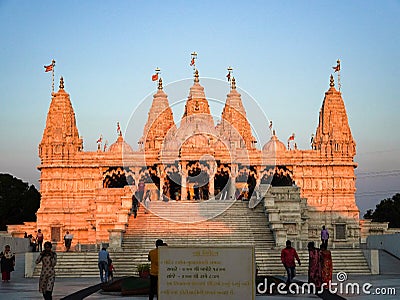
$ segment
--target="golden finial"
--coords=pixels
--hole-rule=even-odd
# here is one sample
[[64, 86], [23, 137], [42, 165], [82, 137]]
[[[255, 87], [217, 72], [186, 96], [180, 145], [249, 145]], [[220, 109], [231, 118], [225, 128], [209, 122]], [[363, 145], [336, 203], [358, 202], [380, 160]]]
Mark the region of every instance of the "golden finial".
[[64, 89], [64, 81], [62, 75], [60, 79], [60, 83], [59, 87], [60, 89]]
[[330, 87], [334, 87], [335, 86], [334, 81], [333, 75], [331, 73], [330, 78]]
[[236, 84], [235, 79], [236, 78], [232, 77], [231, 84], [231, 89], [236, 89]]
[[194, 78], [194, 82], [196, 82], [194, 83], [199, 82], [199, 73], [197, 68], [195, 71]]
[[158, 87], [159, 90], [162, 90], [163, 88], [162, 82], [162, 78], [160, 76]]

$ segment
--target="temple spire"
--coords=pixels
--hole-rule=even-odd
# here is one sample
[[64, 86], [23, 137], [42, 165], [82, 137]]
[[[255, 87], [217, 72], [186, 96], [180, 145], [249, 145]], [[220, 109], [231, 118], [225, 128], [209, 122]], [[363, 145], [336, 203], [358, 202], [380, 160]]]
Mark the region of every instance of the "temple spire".
[[321, 151], [330, 155], [341, 155], [354, 156], [356, 152], [355, 143], [352, 136], [344, 103], [340, 92], [335, 89], [335, 87], [333, 75], [330, 75], [330, 88], [325, 94], [319, 116], [319, 123], [315, 135], [312, 140], [312, 149]]
[[194, 73], [194, 82], [197, 83], [199, 82], [199, 73], [197, 68]]
[[163, 86], [162, 79], [161, 77], [159, 80], [158, 86], [158, 90], [163, 90]]
[[59, 87], [60, 89], [64, 89], [64, 81], [62, 75], [60, 79], [60, 83]]

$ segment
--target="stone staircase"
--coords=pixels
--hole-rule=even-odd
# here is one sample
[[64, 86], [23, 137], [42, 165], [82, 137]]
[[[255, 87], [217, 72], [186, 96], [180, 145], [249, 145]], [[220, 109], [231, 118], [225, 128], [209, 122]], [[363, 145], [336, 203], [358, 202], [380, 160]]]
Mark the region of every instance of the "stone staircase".
[[[144, 206], [140, 207], [137, 217], [130, 216], [128, 226], [125, 233], [121, 251], [109, 252], [116, 270], [115, 277], [137, 275], [137, 264], [148, 262], [147, 257], [148, 251], [154, 248], [156, 239], [161, 238], [170, 246], [207, 246], [254, 245], [257, 264], [259, 269], [259, 275], [285, 275], [285, 271], [280, 261], [280, 249], [275, 249], [274, 238], [265, 215], [262, 203], [253, 209], [248, 208], [248, 202], [223, 200], [217, 201], [211, 200], [206, 202], [178, 201], [163, 202], [155, 201], [151, 202], [151, 208], [154, 213], [145, 213]], [[97, 263], [97, 253], [92, 252], [82, 253], [60, 253], [58, 255], [58, 263], [56, 267], [56, 274], [60, 277], [99, 277]], [[342, 271], [355, 274], [371, 274], [367, 263], [360, 249], [332, 249], [334, 272]], [[303, 265], [297, 268], [298, 274], [307, 274], [308, 254], [307, 250], [298, 250]], [[40, 266], [37, 266], [34, 272], [34, 276], [39, 276]]]

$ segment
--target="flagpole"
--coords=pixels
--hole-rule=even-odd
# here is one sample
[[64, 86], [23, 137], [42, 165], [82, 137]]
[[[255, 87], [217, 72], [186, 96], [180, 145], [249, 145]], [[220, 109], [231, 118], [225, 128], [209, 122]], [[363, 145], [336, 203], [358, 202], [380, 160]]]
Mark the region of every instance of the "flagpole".
[[54, 76], [55, 78], [54, 73], [55, 65], [55, 61], [53, 58], [52, 63], [52, 67], [53, 65], [52, 70], [52, 96], [54, 93], [54, 88], [55, 84], [54, 83], [55, 81]]
[[194, 67], [193, 68], [193, 71], [197, 70], [196, 69], [196, 64], [197, 54], [195, 51], [191, 53], [191, 61], [190, 66]]
[[228, 77], [228, 82], [231, 82], [231, 77], [233, 72], [233, 68], [230, 66], [227, 68], [228, 72], [227, 79]]
[[338, 58], [337, 62], [338, 70], [338, 88], [340, 92], [341, 89], [340, 74], [341, 67], [340, 65], [340, 61]]

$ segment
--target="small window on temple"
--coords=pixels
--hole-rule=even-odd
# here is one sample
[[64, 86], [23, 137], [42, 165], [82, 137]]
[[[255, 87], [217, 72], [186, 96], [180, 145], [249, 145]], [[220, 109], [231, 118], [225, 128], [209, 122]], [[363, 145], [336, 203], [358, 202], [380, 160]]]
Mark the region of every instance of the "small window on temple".
[[60, 237], [60, 227], [51, 227], [51, 241], [53, 241], [57, 242], [61, 240]]
[[335, 238], [338, 239], [346, 239], [346, 225], [344, 224], [337, 224], [335, 230], [336, 228], [335, 232], [336, 234]]

